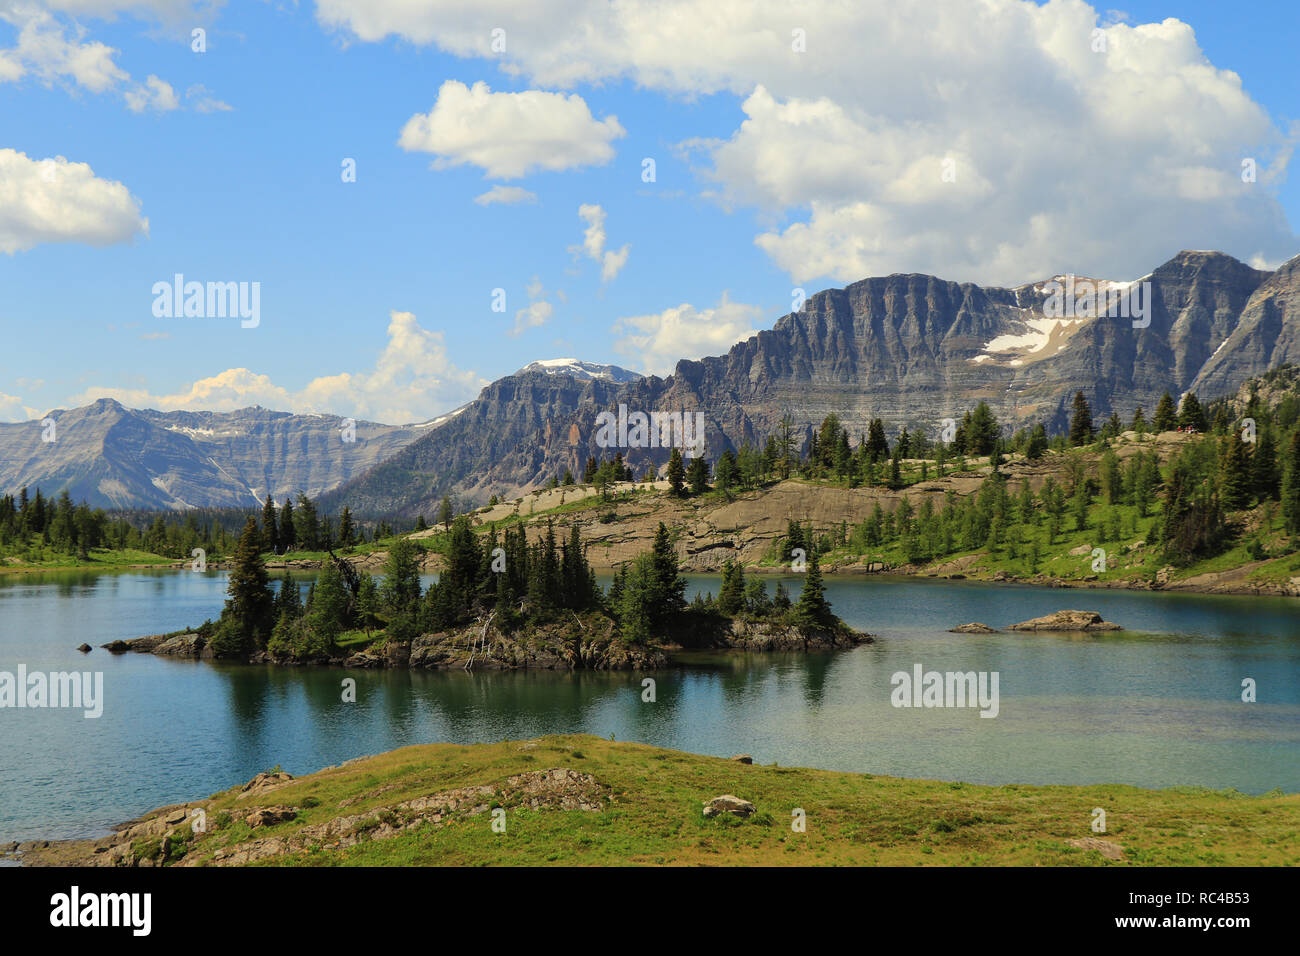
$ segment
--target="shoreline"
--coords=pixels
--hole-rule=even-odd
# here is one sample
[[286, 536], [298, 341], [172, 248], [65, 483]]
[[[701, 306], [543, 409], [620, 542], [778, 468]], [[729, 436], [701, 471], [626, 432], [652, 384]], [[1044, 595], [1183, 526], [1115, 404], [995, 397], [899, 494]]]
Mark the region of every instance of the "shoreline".
[[[206, 797], [154, 808], [94, 836], [62, 840], [37, 838], [0, 844], [0, 863], [21, 866], [228, 866], [254, 863], [382, 865], [414, 853], [425, 866], [445, 862], [544, 865], [620, 861], [676, 864], [734, 862], [912, 865], [952, 862], [967, 865], [1293, 865], [1296, 861], [1285, 837], [1300, 819], [1300, 793], [1245, 794], [1190, 785], [1150, 788], [1121, 784], [979, 783], [765, 764], [750, 755], [712, 756], [574, 733], [492, 743], [415, 745], [349, 759], [296, 778], [276, 768]], [[510, 827], [537, 831], [539, 859], [519, 859], [520, 845], [501, 857], [477, 835], [498, 805], [510, 816]], [[789, 817], [790, 807], [839, 807], [835, 816], [808, 810], [838, 856], [825, 860], [816, 847], [791, 845], [771, 821]], [[1206, 860], [1199, 845], [1168, 834], [1170, 813], [1198, 818], [1215, 838], [1217, 860]], [[1090, 830], [1089, 806], [1108, 806], [1122, 799], [1125, 825], [1099, 839]], [[556, 859], [546, 836], [578, 831], [570, 859]], [[736, 800], [735, 817], [716, 829], [707, 808]], [[899, 817], [897, 828], [880, 829], [881, 808]], [[696, 826], [708, 828], [710, 846], [701, 852]], [[1009, 798], [1018, 808], [1013, 818], [1004, 814]], [[618, 807], [618, 815], [603, 820], [600, 812]]]
[[[1184, 580], [1174, 579], [1162, 584], [1135, 578], [1113, 579], [1061, 578], [1042, 574], [1026, 577], [1005, 573], [908, 571], [891, 568], [868, 570], [851, 564], [822, 567], [823, 576], [844, 579], [884, 577], [897, 580], [920, 582], [967, 582], [983, 584], [999, 584], [1055, 590], [1059, 589], [1116, 590], [1156, 593], [1169, 592], [1227, 596], [1300, 597], [1300, 574], [1290, 586], [1255, 583], [1231, 579], [1232, 574], [1251, 570], [1251, 564], [1214, 572], [1205, 572]], [[32, 567], [0, 567], [0, 575], [79, 573], [88, 572], [106, 573], [141, 570], [186, 571], [186, 563], [181, 562], [164, 564], [94, 565], [50, 568]], [[323, 563], [315, 558], [298, 561], [267, 563], [267, 572], [294, 571], [309, 573], [319, 570]], [[743, 567], [745, 575], [794, 578], [799, 576], [783, 568], [761, 565]], [[720, 578], [719, 571], [687, 567], [682, 568], [682, 574]], [[612, 574], [615, 568], [592, 565], [597, 574]], [[224, 562], [211, 562], [208, 570], [217, 571], [227, 570]], [[1198, 582], [1193, 579], [1205, 577], [1227, 578], [1210, 582]], [[425, 567], [421, 573], [438, 573]], [[351, 561], [355, 566], [363, 562]]]

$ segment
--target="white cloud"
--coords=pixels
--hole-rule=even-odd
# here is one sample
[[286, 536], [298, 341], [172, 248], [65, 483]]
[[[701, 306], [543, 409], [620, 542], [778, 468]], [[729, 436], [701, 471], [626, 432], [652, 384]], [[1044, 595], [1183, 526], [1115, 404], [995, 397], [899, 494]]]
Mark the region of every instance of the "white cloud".
[[615, 351], [633, 360], [647, 371], [659, 374], [670, 373], [679, 359], [697, 359], [704, 356], [724, 353], [734, 344], [756, 334], [762, 311], [756, 306], [731, 302], [725, 292], [716, 308], [698, 309], [686, 303], [653, 314], [619, 319], [610, 330], [621, 337], [614, 344]]
[[128, 241], [138, 234], [148, 234], [148, 220], [140, 215], [140, 203], [122, 183], [97, 178], [88, 164], [70, 162], [63, 157], [38, 161], [12, 149], [0, 149], [0, 252], [11, 254], [48, 242], [82, 242], [97, 246], [104, 246]]
[[195, 111], [201, 113], [223, 112], [233, 110], [232, 106], [212, 96], [203, 84], [196, 84], [186, 89], [186, 99]]
[[[1273, 190], [1290, 159], [1288, 140], [1230, 71], [1209, 62], [1189, 25], [1175, 19], [1137, 25], [1078, 0], [1059, 0], [1041, 5], [1025, 0], [941, 0], [923, 5], [806, 0], [792, 13], [743, 0], [565, 0], [521, 6], [512, 0], [428, 0], [319, 0], [316, 13], [321, 24], [370, 42], [394, 36], [464, 56], [492, 57], [505, 72], [547, 87], [625, 81], [680, 97], [729, 92], [741, 98], [742, 122], [729, 138], [703, 148], [720, 201], [757, 207], [767, 222], [756, 242], [799, 283], [825, 276], [840, 281], [899, 271], [925, 271], [960, 280], [1015, 283], [1067, 270], [1119, 278], [1162, 261], [1181, 248], [1219, 248], [1242, 257], [1288, 258], [1298, 244]], [[491, 30], [509, 24], [506, 52], [490, 54]], [[1241, 183], [1241, 159], [1259, 161], [1258, 183]], [[793, 27], [807, 30], [807, 53], [791, 51]], [[1093, 29], [1105, 29], [1107, 52], [1093, 53]], [[953, 158], [956, 180], [945, 181], [937, 164]]]
[[590, 259], [601, 264], [602, 282], [608, 282], [617, 276], [628, 260], [631, 245], [625, 243], [619, 250], [605, 250], [607, 235], [605, 229], [606, 213], [600, 205], [582, 204], [579, 208], [578, 215], [586, 224], [583, 241], [580, 246], [571, 247], [571, 251], [584, 254]]
[[[205, 19], [221, 4], [218, 0], [208, 3], [173, 0], [8, 0], [0, 6], [0, 23], [8, 23], [16, 32], [16, 46], [0, 50], [0, 83], [19, 82], [28, 76], [49, 87], [57, 84], [98, 94], [120, 92], [129, 110], [139, 113], [148, 110], [166, 112], [181, 108], [173, 86], [155, 75], [149, 75], [144, 83], [131, 83], [131, 75], [115, 61], [120, 51], [103, 43], [87, 39], [87, 29], [76, 18], [93, 17], [111, 20], [124, 13], [166, 24], [188, 37], [188, 24]], [[207, 98], [194, 106], [200, 113], [230, 108], [218, 100]]]
[[170, 84], [151, 74], [144, 85], [135, 87], [124, 94], [129, 109], [136, 113], [151, 109], [161, 112], [171, 111], [179, 108], [179, 101], [174, 90]]
[[475, 197], [474, 201], [477, 205], [485, 206], [492, 204], [507, 204], [534, 203], [538, 200], [536, 194], [524, 188], [515, 186], [504, 186], [499, 184], [493, 186], [490, 190]]
[[582, 166], [607, 164], [615, 154], [610, 142], [627, 134], [614, 115], [597, 122], [582, 97], [535, 90], [493, 93], [485, 83], [477, 82], [472, 88], [451, 79], [441, 86], [435, 105], [429, 113], [412, 115], [400, 133], [399, 144], [404, 150], [435, 153], [435, 170], [468, 164], [481, 167], [489, 178], [516, 179], [536, 170], [561, 171]]
[[[538, 327], [546, 323], [554, 313], [554, 306], [545, 298], [546, 293], [539, 278], [534, 276], [527, 288], [530, 303], [526, 308], [516, 311], [515, 324], [510, 334], [517, 337], [530, 328]], [[562, 291], [556, 294], [563, 302], [564, 296]]]
[[83, 405], [103, 397], [113, 398], [130, 407], [166, 410], [233, 410], [255, 404], [302, 413], [330, 413], [396, 424], [424, 421], [468, 400], [488, 382], [473, 372], [457, 368], [446, 353], [443, 332], [423, 329], [411, 312], [391, 311], [387, 344], [371, 370], [317, 377], [297, 392], [274, 383], [269, 376], [234, 367], [168, 394], [154, 394], [142, 389], [92, 387], [69, 401], [73, 405]]
[[94, 93], [104, 93], [130, 78], [113, 60], [118, 51], [100, 42], [83, 42], [84, 31], [64, 27], [50, 11], [33, 2], [13, 2], [0, 9], [0, 20], [8, 23], [17, 30], [17, 46], [0, 52], [0, 79], [15, 81], [31, 74], [47, 85], [57, 82], [68, 82]]

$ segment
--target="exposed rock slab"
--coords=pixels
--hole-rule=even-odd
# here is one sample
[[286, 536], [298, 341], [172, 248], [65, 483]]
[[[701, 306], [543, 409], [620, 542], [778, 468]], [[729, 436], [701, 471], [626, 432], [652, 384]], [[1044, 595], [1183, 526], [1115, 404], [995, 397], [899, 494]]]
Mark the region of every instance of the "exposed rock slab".
[[1062, 610], [1054, 613], [1012, 625], [1008, 630], [1017, 631], [1061, 631], [1074, 632], [1097, 631], [1113, 631], [1124, 630], [1119, 624], [1105, 621], [1099, 613], [1094, 611]]

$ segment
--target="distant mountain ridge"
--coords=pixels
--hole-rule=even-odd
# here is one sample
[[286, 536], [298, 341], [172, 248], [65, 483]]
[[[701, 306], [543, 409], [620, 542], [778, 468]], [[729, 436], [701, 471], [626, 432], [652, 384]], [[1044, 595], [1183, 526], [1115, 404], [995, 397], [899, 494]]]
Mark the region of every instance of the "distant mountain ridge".
[[[804, 435], [832, 411], [857, 435], [873, 417], [938, 433], [943, 418], [959, 418], [981, 400], [987, 400], [1005, 426], [1044, 422], [1056, 430], [1066, 427], [1073, 394], [1083, 390], [1098, 421], [1116, 411], [1127, 419], [1140, 404], [1151, 414], [1161, 394], [1195, 391], [1207, 398], [1233, 392], [1245, 380], [1281, 363], [1300, 361], [1300, 256], [1269, 273], [1218, 252], [1184, 251], [1137, 280], [1116, 280], [1117, 287], [1149, 282], [1149, 325], [1136, 329], [1129, 318], [1078, 316], [1055, 318], [1043, 310], [1051, 292], [1048, 279], [1009, 289], [957, 283], [918, 273], [872, 278], [812, 295], [801, 309], [716, 357], [680, 361], [669, 378], [650, 376], [626, 383], [549, 374], [531, 366], [490, 384], [461, 413], [326, 497], [336, 507], [344, 502], [365, 513], [432, 514], [442, 494], [455, 495], [463, 505], [528, 492], [569, 469], [578, 477], [587, 458], [614, 455], [596, 444], [595, 416], [625, 403], [629, 409], [704, 412], [708, 458], [748, 441], [761, 444], [789, 412]], [[670, 452], [663, 449], [621, 449], [635, 472], [662, 466]]]
[[231, 412], [131, 410], [112, 399], [101, 399], [83, 408], [51, 411], [46, 417], [54, 422], [53, 442], [44, 441], [42, 420], [0, 425], [0, 493], [15, 493], [24, 486], [53, 495], [66, 488], [73, 499], [103, 508], [181, 510], [196, 507], [258, 507], [269, 491], [278, 502], [301, 491], [314, 498], [394, 454], [433, 425], [399, 427], [356, 421], [354, 441], [343, 441], [349, 420], [334, 415], [301, 415], [253, 407]]

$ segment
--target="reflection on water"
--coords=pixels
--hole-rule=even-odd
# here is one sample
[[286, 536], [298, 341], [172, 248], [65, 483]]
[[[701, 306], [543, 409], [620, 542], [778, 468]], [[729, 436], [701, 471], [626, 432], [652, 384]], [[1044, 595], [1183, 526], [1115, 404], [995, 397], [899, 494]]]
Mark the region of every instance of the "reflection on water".
[[[414, 743], [495, 741], [558, 732], [585, 732], [722, 756], [747, 751], [760, 762], [977, 782], [1189, 784], [1256, 792], [1300, 789], [1300, 604], [1292, 600], [1106, 591], [1070, 591], [880, 578], [827, 580], [827, 595], [847, 621], [878, 636], [877, 643], [839, 654], [691, 654], [690, 665], [656, 673], [656, 702], [642, 703], [641, 674], [621, 673], [352, 671], [207, 664], [134, 655], [78, 654], [75, 645], [169, 631], [218, 615], [224, 595], [225, 574], [161, 571], [108, 574], [82, 573], [0, 578], [0, 670], [103, 670], [106, 712], [94, 721], [75, 711], [0, 710], [0, 840], [90, 834], [154, 806], [206, 795], [276, 765], [299, 775], [358, 756]], [[1000, 716], [982, 720], [975, 709], [896, 709], [890, 706], [890, 675], [919, 663], [927, 670], [999, 672]], [[954, 635], [946, 628], [975, 619], [1000, 627], [1066, 607], [1094, 609], [1131, 630], [1092, 636], [1033, 634]], [[1241, 680], [1257, 681], [1259, 703], [1240, 703]], [[357, 680], [358, 702], [341, 703], [342, 677]], [[718, 579], [697, 578], [691, 584], [717, 593]]]

